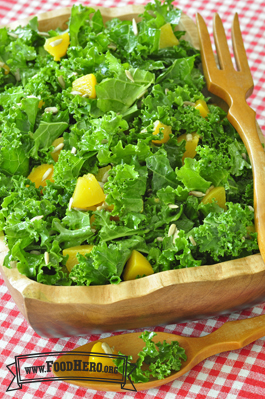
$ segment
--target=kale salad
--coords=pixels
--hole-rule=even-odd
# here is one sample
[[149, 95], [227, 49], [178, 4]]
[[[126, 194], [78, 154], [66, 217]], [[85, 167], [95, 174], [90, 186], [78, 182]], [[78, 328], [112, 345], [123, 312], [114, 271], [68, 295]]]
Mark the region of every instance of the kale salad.
[[239, 136], [228, 120], [224, 111], [203, 94], [205, 86], [199, 52], [183, 39], [184, 32], [175, 29], [180, 21], [181, 11], [173, 7], [170, 0], [163, 3], [156, 1], [145, 6], [140, 22], [113, 19], [104, 24], [101, 12], [81, 5], [73, 5], [67, 29], [39, 32], [36, 16], [25, 26], [12, 30], [0, 28], [0, 195], [1, 199], [0, 222], [9, 251], [4, 261], [5, 267], [17, 267], [20, 273], [40, 283], [51, 285], [86, 285], [119, 284], [124, 278], [126, 265], [133, 259], [146, 266], [143, 273], [136, 271], [135, 279], [149, 274], [148, 267], [155, 273], [168, 270], [213, 264], [258, 253], [257, 234], [254, 229], [253, 188], [252, 170], [247, 152]]

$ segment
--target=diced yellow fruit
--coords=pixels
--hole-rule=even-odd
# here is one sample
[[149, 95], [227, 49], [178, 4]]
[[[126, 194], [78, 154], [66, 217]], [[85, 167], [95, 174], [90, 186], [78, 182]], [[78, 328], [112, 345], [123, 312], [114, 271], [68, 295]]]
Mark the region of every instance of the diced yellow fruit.
[[199, 111], [201, 115], [201, 116], [205, 118], [208, 115], [209, 111], [208, 107], [205, 101], [200, 99], [195, 102], [196, 106], [195, 104], [195, 109], [199, 110]]
[[43, 100], [40, 100], [38, 106], [38, 108], [43, 108], [41, 107], [46, 104], [45, 103]]
[[211, 203], [212, 203], [213, 199], [215, 199], [216, 200], [218, 205], [225, 210], [227, 209], [225, 203], [226, 205], [226, 196], [224, 187], [216, 187], [209, 191], [209, 193], [204, 196], [201, 202], [204, 204]]
[[73, 90], [79, 92], [83, 95], [87, 95], [89, 98], [94, 99], [96, 98], [96, 91], [95, 87], [97, 83], [97, 82], [96, 78], [94, 74], [89, 74], [81, 77], [75, 80], [72, 84]]
[[[45, 43], [44, 48], [47, 52], [53, 56], [55, 61], [60, 61], [61, 57], [63, 57], [66, 53], [69, 46], [70, 40], [70, 38], [68, 32], [65, 32], [64, 34], [53, 37], [46, 39]], [[55, 42], [54, 45], [51, 43]]]
[[133, 250], [131, 256], [127, 262], [123, 273], [123, 280], [126, 281], [135, 279], [138, 276], [147, 276], [153, 274], [154, 272], [152, 267], [148, 260], [139, 252], [135, 250]]
[[0, 67], [4, 69], [4, 74], [7, 75], [10, 71], [10, 69], [8, 65], [3, 63], [4, 62], [0, 62]]
[[111, 166], [109, 165], [106, 166], [99, 169], [97, 175], [95, 175], [96, 179], [101, 182], [103, 177], [111, 168]]
[[78, 263], [77, 255], [78, 253], [84, 256], [92, 251], [93, 247], [93, 245], [78, 245], [80, 246], [71, 247], [63, 250], [63, 256], [69, 255], [69, 257], [66, 263], [66, 266], [69, 272], [71, 272], [72, 268]]
[[[51, 164], [41, 164], [33, 169], [29, 175], [28, 178], [30, 180], [34, 183], [35, 183], [36, 188], [39, 188], [39, 186], [45, 187], [46, 185], [46, 181], [49, 180], [52, 182], [54, 182], [53, 177], [53, 165]], [[50, 170], [50, 171], [48, 174], [47, 172]]]
[[78, 178], [76, 186], [72, 197], [73, 199], [72, 206], [81, 209], [87, 209], [87, 208], [105, 201], [105, 195], [99, 183], [93, 174], [88, 174]]
[[167, 23], [160, 28], [160, 37], [159, 48], [162, 49], [167, 47], [171, 47], [179, 44], [179, 42], [177, 38], [175, 36], [170, 23]]
[[[112, 359], [112, 357], [107, 357], [107, 354], [104, 349], [103, 350], [102, 343], [104, 346], [104, 342], [97, 341], [93, 346], [91, 350], [92, 353], [90, 355], [88, 361], [90, 366], [89, 371], [90, 369], [89, 373], [90, 377], [92, 375], [97, 376], [102, 378], [107, 376], [110, 378], [111, 374], [114, 374], [114, 370], [116, 367]], [[96, 364], [95, 365], [95, 370], [97, 370], [97, 364], [101, 362], [102, 366], [98, 366], [98, 368], [102, 368], [102, 371], [95, 371], [91, 371], [92, 363]], [[97, 356], [92, 354], [93, 352], [105, 355], [104, 357]], [[113, 352], [111, 349], [112, 354], [117, 355], [119, 354], [117, 352], [114, 348]]]
[[[64, 142], [64, 138], [62, 137], [58, 137], [60, 138], [55, 139], [52, 144], [52, 145], [54, 148], [55, 149], [58, 145], [63, 143]], [[60, 151], [61, 153], [62, 148], [61, 148], [55, 152], [51, 152], [51, 155], [54, 161], [57, 162], [59, 157]]]
[[162, 132], [164, 136], [162, 140], [152, 140], [153, 143], [157, 144], [161, 144], [165, 143], [170, 139], [170, 135], [172, 132], [171, 126], [168, 126], [164, 124], [159, 121], [156, 121], [154, 124], [154, 128], [155, 128], [154, 132], [151, 134], [155, 135], [159, 134], [159, 130], [162, 129]]
[[[181, 136], [177, 137], [177, 141], [180, 142], [183, 140], [186, 140], [185, 149], [186, 150], [183, 155], [182, 160], [182, 164], [184, 164], [185, 157], [186, 158], [194, 158], [196, 154], [196, 148], [198, 144], [200, 137], [197, 133], [191, 133], [189, 134], [188, 138], [187, 135], [188, 134], [182, 134]], [[192, 140], [189, 140], [190, 137], [189, 136], [191, 136], [192, 136]]]

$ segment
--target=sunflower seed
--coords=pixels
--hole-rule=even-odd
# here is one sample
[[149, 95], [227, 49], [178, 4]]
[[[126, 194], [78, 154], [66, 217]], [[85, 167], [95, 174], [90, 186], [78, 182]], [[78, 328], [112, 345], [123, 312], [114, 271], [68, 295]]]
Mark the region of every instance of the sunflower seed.
[[179, 208], [179, 206], [175, 204], [168, 204], [168, 207], [171, 209], [175, 209]]
[[21, 79], [21, 77], [20, 72], [18, 67], [15, 73], [14, 71], [14, 75], [17, 81], [20, 81]]
[[183, 101], [183, 105], [186, 106], [194, 106], [197, 105], [193, 102], [187, 101]]
[[68, 210], [71, 211], [73, 200], [73, 199], [71, 196], [68, 206]]
[[11, 268], [15, 268], [17, 264], [17, 261], [10, 261], [10, 266]]
[[109, 345], [105, 342], [104, 341], [101, 345], [102, 348], [106, 354], [112, 354], [113, 352]]
[[8, 32], [8, 35], [11, 37], [16, 38], [20, 37], [18, 35], [10, 32]]
[[62, 39], [58, 39], [49, 43], [51, 45], [49, 46], [55, 47], [62, 43]]
[[162, 242], [164, 238], [165, 237], [159, 237], [155, 238], [158, 239], [156, 240]]
[[56, 107], [48, 107], [43, 110], [47, 113], [49, 113], [50, 112], [54, 114], [58, 113], [58, 108]]
[[45, 215], [41, 215], [33, 217], [30, 221], [31, 221], [31, 222], [35, 220], [39, 220], [43, 218], [44, 216]]
[[62, 75], [58, 76], [60, 77], [57, 77], [59, 83], [62, 88], [65, 89], [65, 81]]
[[82, 95], [82, 93], [78, 91], [72, 91], [71, 94], [74, 95]]
[[195, 246], [197, 245], [196, 241], [194, 240], [193, 236], [189, 236], [189, 239], [192, 245]]
[[109, 175], [109, 171], [108, 171], [103, 175], [102, 179], [102, 183], [106, 183], [108, 179]]
[[193, 140], [193, 138], [192, 134], [186, 134], [186, 141], [188, 142]]
[[205, 194], [206, 195], [211, 191], [213, 191], [211, 190], [215, 188], [214, 185], [211, 185], [207, 190]]
[[17, 106], [21, 106], [23, 104], [21, 103], [17, 103]]
[[93, 233], [96, 233], [96, 229], [91, 229], [92, 234]]
[[170, 91], [167, 87], [165, 90], [165, 94], [166, 96], [169, 91]]
[[138, 34], [138, 29], [137, 24], [134, 18], [132, 20], [132, 26], [134, 35], [137, 36]]
[[175, 245], [175, 241], [178, 237], [179, 235], [179, 231], [177, 228], [176, 230], [173, 237], [173, 242]]
[[50, 174], [52, 172], [52, 168], [48, 168], [50, 169], [46, 169], [48, 170], [43, 174], [41, 182], [45, 180]]
[[45, 264], [48, 265], [49, 261], [49, 253], [47, 252], [45, 252], [44, 255]]
[[2, 69], [5, 65], [5, 63], [0, 61], [0, 67], [2, 67]]
[[62, 149], [64, 147], [64, 143], [61, 143], [57, 145], [52, 152], [53, 153], [55, 153]]
[[[101, 210], [109, 208], [107, 207], [109, 206], [105, 203], [107, 202], [103, 202], [103, 204], [97, 207], [96, 210]], [[98, 183], [100, 183], [99, 181]]]
[[240, 154], [242, 155], [242, 158], [246, 160], [247, 158], [247, 157], [245, 153]]
[[252, 206], [248, 206], [249, 210], [253, 212], [254, 212], [254, 208]]
[[72, 76], [77, 76], [79, 74], [76, 72], [72, 72]]
[[134, 82], [134, 80], [129, 70], [125, 70], [125, 75], [126, 73], [127, 78], [133, 82]]
[[117, 49], [117, 46], [113, 43], [112, 43], [108, 45], [108, 48], [115, 50]]
[[196, 197], [203, 197], [206, 195], [202, 192], [198, 191], [191, 191], [190, 190], [189, 195], [192, 195]]
[[76, 147], [72, 147], [71, 152], [72, 154], [76, 154], [77, 150]]
[[175, 232], [176, 230], [176, 225], [175, 224], [171, 224], [171, 225], [168, 232], [168, 237], [172, 236]]
[[29, 252], [31, 253], [29, 254], [39, 255], [40, 253], [40, 251], [33, 250]]
[[39, 35], [42, 36], [46, 37], [50, 37], [49, 33], [47, 32], [38, 32]]
[[105, 144], [108, 143], [108, 139], [102, 139], [101, 144]]

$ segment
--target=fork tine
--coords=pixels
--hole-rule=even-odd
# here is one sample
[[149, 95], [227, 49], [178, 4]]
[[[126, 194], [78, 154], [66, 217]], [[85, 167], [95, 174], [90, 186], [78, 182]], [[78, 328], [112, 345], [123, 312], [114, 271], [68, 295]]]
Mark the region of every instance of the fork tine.
[[214, 16], [214, 20], [213, 29], [216, 48], [219, 64], [221, 69], [234, 69], [232, 62], [228, 45], [223, 25], [220, 16], [216, 13]]
[[236, 13], [233, 20], [232, 31], [232, 39], [233, 49], [237, 67], [238, 70], [250, 75], [251, 75], [246, 53], [244, 46], [241, 32], [239, 23], [238, 14]]
[[210, 78], [210, 71], [212, 76], [213, 71], [218, 71], [218, 70], [214, 56], [210, 38], [206, 24], [204, 20], [201, 15], [197, 12], [196, 19], [200, 43], [202, 61], [204, 73], [206, 80], [208, 85]]

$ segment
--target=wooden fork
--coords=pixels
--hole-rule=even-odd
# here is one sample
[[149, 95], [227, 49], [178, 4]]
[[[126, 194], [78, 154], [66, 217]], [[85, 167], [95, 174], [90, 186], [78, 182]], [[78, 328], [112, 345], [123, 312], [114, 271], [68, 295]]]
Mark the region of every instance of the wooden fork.
[[258, 134], [255, 115], [255, 111], [249, 107], [246, 100], [253, 92], [254, 85], [247, 59], [239, 24], [238, 15], [235, 14], [232, 27], [232, 42], [237, 69], [236, 71], [233, 65], [222, 22], [218, 14], [214, 15], [214, 38], [218, 57], [219, 67], [216, 64], [207, 27], [201, 15], [197, 13], [197, 24], [201, 50], [202, 63], [207, 86], [209, 91], [221, 98], [228, 104], [229, 108], [227, 117], [230, 122], [236, 129], [245, 145], [252, 165], [254, 184], [254, 198], [255, 228], [258, 235], [258, 241], [260, 252], [265, 262], [265, 155]]

